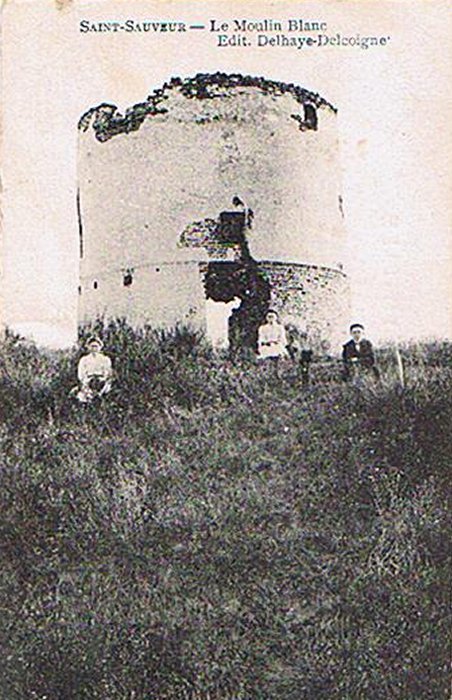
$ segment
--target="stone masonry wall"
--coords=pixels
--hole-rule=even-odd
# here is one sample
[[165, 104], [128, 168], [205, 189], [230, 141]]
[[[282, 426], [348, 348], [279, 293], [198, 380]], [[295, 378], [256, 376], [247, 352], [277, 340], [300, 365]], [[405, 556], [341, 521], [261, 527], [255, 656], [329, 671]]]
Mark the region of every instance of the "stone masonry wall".
[[345, 274], [339, 270], [325, 267], [264, 261], [259, 263], [259, 267], [271, 285], [271, 307], [277, 311], [283, 323], [292, 324], [301, 330], [305, 330], [314, 346], [325, 351], [338, 352], [347, 334], [350, 302], [348, 281]]

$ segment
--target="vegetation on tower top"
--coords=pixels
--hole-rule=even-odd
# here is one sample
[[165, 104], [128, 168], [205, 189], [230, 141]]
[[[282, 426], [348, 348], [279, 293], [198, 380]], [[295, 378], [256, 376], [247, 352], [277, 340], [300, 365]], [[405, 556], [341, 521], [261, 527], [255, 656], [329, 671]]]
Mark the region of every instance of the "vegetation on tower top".
[[115, 105], [104, 103], [88, 110], [79, 120], [78, 127], [80, 131], [87, 131], [91, 123], [98, 141], [104, 142], [121, 133], [127, 133], [138, 130], [147, 117], [168, 113], [164, 103], [171, 91], [177, 89], [187, 98], [203, 100], [224, 97], [224, 89], [255, 88], [265, 94], [276, 96], [291, 95], [300, 105], [309, 104], [318, 108], [325, 107], [336, 113], [336, 108], [318, 94], [301, 87], [292, 83], [270, 80], [263, 77], [237, 74], [229, 74], [219, 72], [212, 74], [198, 74], [193, 77], [183, 79], [178, 77], [173, 77], [160, 88], [155, 89], [145, 102], [138, 103], [127, 109], [124, 114], [120, 113]]

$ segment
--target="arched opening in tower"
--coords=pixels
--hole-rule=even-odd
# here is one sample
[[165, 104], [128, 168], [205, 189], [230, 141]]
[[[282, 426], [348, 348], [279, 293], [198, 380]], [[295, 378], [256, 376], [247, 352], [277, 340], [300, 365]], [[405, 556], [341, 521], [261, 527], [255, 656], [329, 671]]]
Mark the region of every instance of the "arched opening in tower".
[[317, 131], [318, 123], [317, 111], [314, 105], [307, 103], [304, 106], [304, 119], [306, 127]]

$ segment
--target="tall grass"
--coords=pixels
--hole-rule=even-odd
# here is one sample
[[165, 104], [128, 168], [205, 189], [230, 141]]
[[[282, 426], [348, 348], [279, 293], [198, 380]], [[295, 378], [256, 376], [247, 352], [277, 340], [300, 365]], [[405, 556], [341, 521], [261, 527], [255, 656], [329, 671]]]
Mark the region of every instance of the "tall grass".
[[2, 646], [1, 698], [7, 700], [176, 700], [447, 699], [449, 691], [448, 559], [446, 525], [452, 396], [451, 345], [437, 343], [401, 348], [407, 376], [403, 392], [397, 384], [391, 348], [380, 352], [383, 382], [359, 387], [342, 383], [338, 363], [332, 358], [315, 362], [311, 386], [304, 392], [289, 367], [278, 382], [252, 364], [241, 365], [215, 355], [198, 335], [182, 330], [161, 334], [147, 329], [137, 332], [117, 322], [101, 330], [116, 371], [116, 389], [100, 406], [76, 407], [66, 398], [75, 378], [76, 353], [45, 353], [13, 336], [7, 337], [0, 354], [2, 402], [0, 485], [2, 562], [0, 594]]

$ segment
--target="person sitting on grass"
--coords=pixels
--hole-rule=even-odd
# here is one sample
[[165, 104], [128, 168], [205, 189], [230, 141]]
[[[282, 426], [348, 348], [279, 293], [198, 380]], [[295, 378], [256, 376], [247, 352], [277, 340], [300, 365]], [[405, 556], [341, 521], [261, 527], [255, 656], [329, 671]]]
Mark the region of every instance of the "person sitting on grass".
[[87, 340], [86, 347], [88, 352], [79, 359], [77, 370], [77, 374], [79, 382], [79, 386], [74, 388], [71, 393], [80, 403], [88, 403], [107, 394], [111, 390], [112, 376], [112, 363], [110, 358], [102, 352], [103, 344], [99, 337], [92, 337]]
[[275, 371], [278, 375], [280, 359], [287, 356], [287, 340], [285, 328], [279, 321], [277, 312], [273, 310], [269, 310], [266, 315], [266, 322], [260, 326], [258, 330], [258, 358], [266, 364], [273, 365]]
[[343, 346], [342, 358], [344, 369], [344, 378], [347, 380], [351, 379], [360, 374], [364, 373], [373, 375], [375, 379], [379, 379], [380, 375], [376, 362], [372, 343], [364, 337], [364, 326], [359, 323], [355, 323], [350, 326], [351, 339]]

